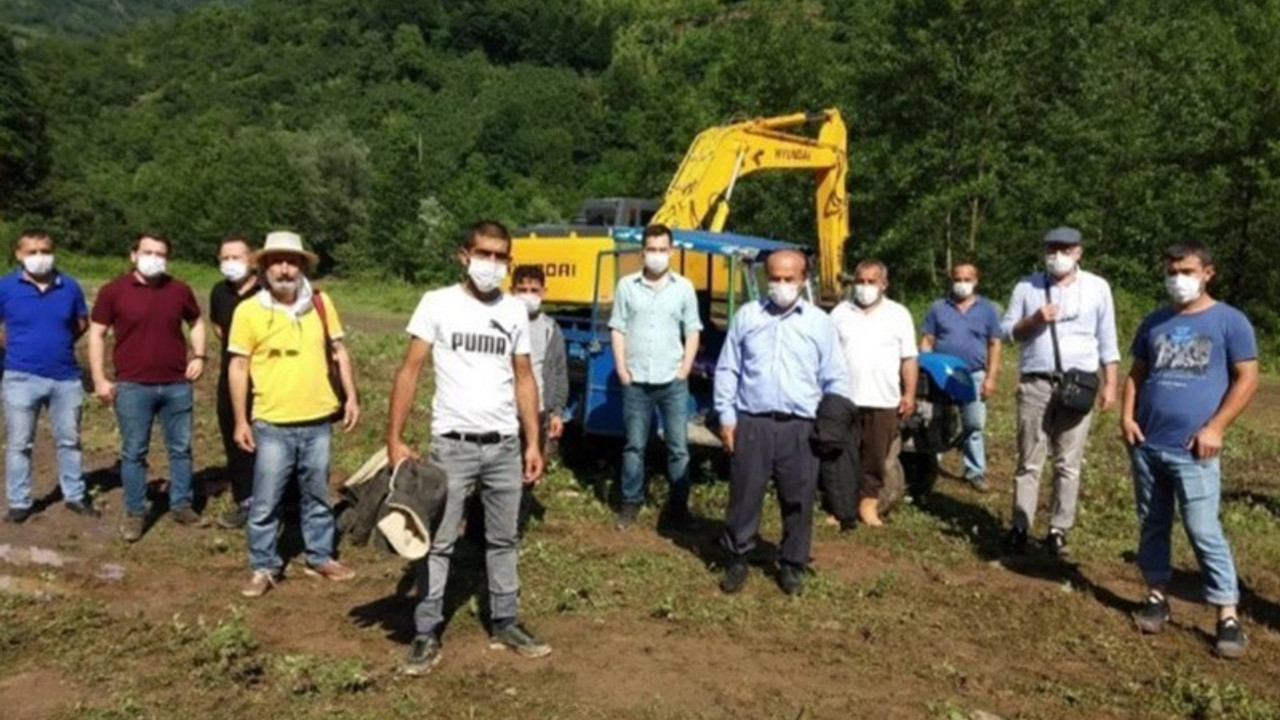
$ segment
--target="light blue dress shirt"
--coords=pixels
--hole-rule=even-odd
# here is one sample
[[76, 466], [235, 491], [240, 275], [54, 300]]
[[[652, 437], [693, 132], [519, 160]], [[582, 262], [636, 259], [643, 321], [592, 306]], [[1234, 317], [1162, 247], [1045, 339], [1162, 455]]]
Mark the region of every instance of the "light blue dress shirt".
[[823, 396], [828, 394], [850, 395], [849, 373], [834, 325], [827, 313], [803, 300], [785, 312], [781, 312], [768, 300], [745, 304], [735, 315], [716, 367], [714, 403], [722, 425], [736, 425], [738, 413], [786, 413], [812, 419]]
[[[1101, 365], [1116, 363], [1120, 360], [1114, 305], [1111, 288], [1103, 278], [1079, 269], [1075, 281], [1065, 287], [1054, 283], [1050, 288], [1050, 295], [1059, 308], [1057, 331], [1063, 370], [1097, 371]], [[1011, 340], [1013, 327], [1021, 320], [1037, 312], [1045, 303], [1045, 272], [1038, 272], [1021, 280], [1015, 287], [1002, 324], [1004, 335]], [[1020, 373], [1051, 373], [1056, 371], [1051, 333], [1046, 326], [1033, 336], [1020, 343]]]
[[658, 287], [644, 281], [642, 271], [623, 276], [617, 286], [609, 324], [610, 328], [622, 332], [626, 337], [626, 364], [634, 382], [644, 384], [665, 384], [673, 381], [684, 355], [684, 338], [700, 332], [703, 327], [698, 314], [696, 295], [691, 281], [670, 271]]

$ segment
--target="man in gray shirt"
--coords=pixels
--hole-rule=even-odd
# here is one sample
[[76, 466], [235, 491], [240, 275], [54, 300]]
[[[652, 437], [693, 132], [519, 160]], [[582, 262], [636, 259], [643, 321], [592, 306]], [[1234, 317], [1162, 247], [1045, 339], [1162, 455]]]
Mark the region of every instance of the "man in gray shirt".
[[1006, 548], [1019, 553], [1025, 549], [1037, 506], [1042, 465], [1052, 449], [1053, 477], [1052, 514], [1046, 544], [1055, 555], [1064, 556], [1068, 553], [1067, 533], [1074, 523], [1082, 462], [1093, 411], [1077, 412], [1061, 404], [1055, 392], [1062, 371], [1102, 372], [1103, 378], [1096, 403], [1104, 412], [1115, 403], [1119, 355], [1113, 298], [1109, 284], [1102, 278], [1077, 267], [1082, 254], [1080, 231], [1064, 226], [1049, 231], [1044, 238], [1046, 270], [1023, 278], [1015, 287], [1001, 326], [1005, 334], [1020, 345], [1020, 379], [1017, 392], [1018, 454], [1012, 526], [1006, 539]]

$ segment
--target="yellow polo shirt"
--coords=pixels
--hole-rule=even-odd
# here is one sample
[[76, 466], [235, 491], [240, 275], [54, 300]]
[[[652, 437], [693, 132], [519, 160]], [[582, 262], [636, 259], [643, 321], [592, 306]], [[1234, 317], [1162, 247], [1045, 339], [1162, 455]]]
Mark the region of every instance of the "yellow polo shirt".
[[[324, 347], [324, 333], [318, 313], [310, 306], [298, 317], [287, 307], [272, 302], [269, 292], [263, 289], [255, 297], [241, 303], [234, 312], [227, 344], [230, 353], [249, 357], [253, 396], [253, 419], [276, 424], [298, 423], [320, 420], [335, 414], [339, 408], [338, 400], [329, 383]], [[319, 293], [325, 307], [331, 339], [343, 338], [344, 333], [336, 308], [327, 294]]]

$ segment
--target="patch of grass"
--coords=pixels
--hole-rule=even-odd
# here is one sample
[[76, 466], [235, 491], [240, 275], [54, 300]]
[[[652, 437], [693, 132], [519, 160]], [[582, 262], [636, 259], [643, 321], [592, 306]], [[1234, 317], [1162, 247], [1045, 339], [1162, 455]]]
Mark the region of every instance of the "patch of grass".
[[1256, 697], [1250, 690], [1234, 682], [1220, 682], [1207, 681], [1188, 668], [1181, 667], [1172, 672], [1161, 676], [1156, 685], [1156, 695], [1164, 709], [1188, 720], [1273, 720], [1280, 717], [1280, 704]]

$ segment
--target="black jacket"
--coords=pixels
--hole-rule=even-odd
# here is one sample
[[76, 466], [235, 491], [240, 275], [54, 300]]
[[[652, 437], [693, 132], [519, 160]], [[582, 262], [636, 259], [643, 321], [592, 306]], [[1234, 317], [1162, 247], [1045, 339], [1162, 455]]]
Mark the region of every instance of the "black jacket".
[[820, 461], [819, 487], [824, 508], [839, 520], [851, 522], [856, 519], [858, 479], [860, 475], [859, 435], [857, 417], [858, 407], [843, 395], [829, 394], [823, 397], [818, 407], [811, 437], [813, 448]]

